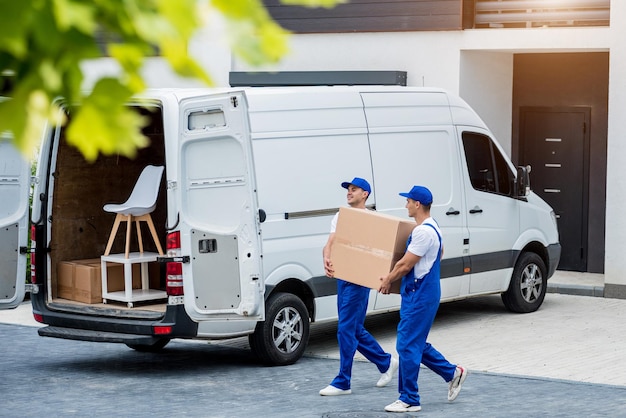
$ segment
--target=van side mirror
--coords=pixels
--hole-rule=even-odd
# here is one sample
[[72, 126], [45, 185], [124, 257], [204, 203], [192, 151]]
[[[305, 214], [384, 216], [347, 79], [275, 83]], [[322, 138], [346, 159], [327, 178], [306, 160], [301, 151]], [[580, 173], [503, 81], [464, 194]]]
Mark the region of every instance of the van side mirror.
[[516, 187], [516, 197], [520, 198], [527, 197], [530, 193], [531, 188], [530, 187], [530, 179], [529, 174], [531, 170], [531, 165], [525, 166], [518, 166], [517, 170]]

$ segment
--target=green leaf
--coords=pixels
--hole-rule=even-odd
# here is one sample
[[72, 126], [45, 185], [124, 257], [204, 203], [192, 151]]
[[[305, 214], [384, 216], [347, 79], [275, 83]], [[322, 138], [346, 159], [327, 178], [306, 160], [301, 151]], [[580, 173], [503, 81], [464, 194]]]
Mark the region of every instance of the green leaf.
[[59, 71], [58, 67], [55, 66], [54, 63], [47, 59], [45, 59], [40, 63], [38, 72], [45, 87], [47, 91], [59, 91], [62, 87], [62, 75]]
[[132, 94], [131, 90], [121, 84], [117, 79], [103, 78], [96, 85], [93, 91], [80, 106], [71, 110], [72, 120], [67, 131], [67, 141], [81, 152], [88, 161], [94, 161], [100, 152], [106, 155], [112, 155], [117, 154], [132, 158], [136, 155], [136, 149], [148, 146], [148, 139], [141, 133], [141, 129], [147, 122], [144, 118], [126, 106]]
[[53, 0], [53, 8], [56, 21], [60, 30], [65, 31], [74, 28], [86, 34], [93, 34], [97, 27], [95, 19], [95, 10], [92, 6], [74, 1], [70, 0]]
[[112, 57], [113, 57], [120, 63], [125, 74], [124, 79], [132, 92], [137, 93], [145, 89], [145, 84], [140, 73], [144, 58], [144, 47], [146, 46], [126, 43], [128, 44], [117, 44], [109, 45], [108, 49]]
[[13, 140], [16, 147], [25, 155], [31, 155], [39, 144], [46, 124], [50, 121], [60, 124], [64, 122], [62, 115], [58, 108], [42, 90], [29, 91], [25, 91], [18, 89], [15, 96], [9, 100], [0, 102], [0, 132], [4, 132], [9, 131], [13, 133]]
[[[15, 83], [6, 90], [12, 100], [0, 102], [0, 132], [11, 131], [17, 147], [27, 152], [39, 141], [46, 123], [63, 124], [63, 114], [53, 101], [61, 96], [69, 103], [83, 103], [80, 107], [73, 108], [66, 139], [75, 146], [91, 161], [100, 153], [132, 156], [148, 140], [140, 133], [145, 120], [125, 106], [132, 95], [144, 89], [145, 85], [141, 72], [146, 56], [156, 48], [178, 74], [199, 79], [211, 85], [211, 78], [204, 69], [188, 52], [189, 42], [202, 26], [207, 10], [220, 12], [227, 19], [232, 48], [235, 54], [254, 66], [276, 62], [288, 52], [288, 32], [273, 21], [261, 0], [26, 0], [0, 0], [0, 74], [11, 74]], [[84, 98], [80, 88], [83, 78], [81, 63], [88, 59], [101, 56], [101, 34], [107, 35], [107, 51], [121, 66], [119, 79], [106, 78], [98, 80], [92, 93]], [[310, 7], [328, 7], [345, 1], [341, 0], [282, 0], [283, 4], [295, 4]]]
[[196, 30], [200, 28], [201, 22], [198, 16], [198, 2], [195, 0], [178, 0], [174, 1], [170, 0], [158, 0], [158, 9], [161, 15], [166, 18], [182, 39], [189, 39], [195, 34]]
[[277, 61], [288, 52], [288, 32], [278, 25], [273, 22], [269, 21], [261, 25], [254, 25], [250, 22], [243, 21], [239, 22], [231, 22], [230, 28], [232, 36], [234, 36], [233, 48], [235, 53], [252, 65], [258, 66], [269, 62], [273, 63]]
[[289, 32], [274, 22], [267, 11], [259, 0], [212, 0], [212, 4], [228, 19], [232, 47], [235, 53], [249, 63], [256, 66], [277, 61], [288, 52], [288, 40]]
[[36, 7], [35, 2], [4, 0], [0, 2], [0, 36], [0, 51], [6, 51], [13, 55], [22, 57], [28, 54], [28, 39], [26, 35], [27, 30], [30, 26], [32, 18], [34, 14], [32, 9]]
[[202, 81], [208, 85], [214, 84], [211, 78], [197, 62], [188, 56], [185, 46], [187, 45], [173, 40], [168, 40], [161, 43], [162, 50], [162, 54], [168, 61], [174, 70], [180, 75], [187, 77], [193, 77]]

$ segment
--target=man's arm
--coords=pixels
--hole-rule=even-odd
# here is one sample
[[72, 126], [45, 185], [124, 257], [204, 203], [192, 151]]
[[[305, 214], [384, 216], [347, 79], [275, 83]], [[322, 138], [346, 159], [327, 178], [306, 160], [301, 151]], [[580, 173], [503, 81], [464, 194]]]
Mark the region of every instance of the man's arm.
[[394, 266], [394, 267], [390, 273], [380, 278], [381, 284], [379, 288], [379, 292], [385, 294], [390, 294], [391, 284], [405, 275], [418, 263], [421, 257], [407, 251], [404, 255]]
[[333, 242], [334, 244], [335, 233], [331, 233], [326, 244], [323, 249], [323, 254], [325, 273], [328, 277], [334, 277], [334, 271], [330, 257], [331, 257], [331, 253]]

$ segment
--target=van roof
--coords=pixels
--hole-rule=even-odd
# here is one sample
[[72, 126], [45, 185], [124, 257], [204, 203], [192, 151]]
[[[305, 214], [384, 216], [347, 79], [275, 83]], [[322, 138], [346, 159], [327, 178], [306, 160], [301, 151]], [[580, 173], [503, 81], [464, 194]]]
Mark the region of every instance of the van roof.
[[[352, 86], [335, 85], [331, 86], [296, 86], [274, 87], [239, 87], [217, 88], [163, 88], [147, 90], [138, 98], [162, 100], [174, 100], [179, 102], [183, 100], [214, 94], [226, 94], [236, 92], [243, 92], [246, 96], [250, 105], [251, 109], [262, 103], [264, 108], [270, 102], [275, 110], [291, 106], [316, 107], [322, 106], [327, 108], [350, 106], [362, 106], [360, 93], [407, 92], [412, 92], [429, 94], [438, 93], [446, 96], [454, 124], [475, 126], [488, 129], [486, 125], [471, 107], [462, 99], [441, 88], [429, 87], [385, 86], [358, 85]], [[275, 100], [276, 98], [286, 94], [294, 94], [301, 97], [292, 101]]]
[[383, 86], [365, 86], [361, 85], [355, 86], [338, 86], [297, 86], [275, 87], [251, 87], [199, 88], [163, 88], [149, 89], [139, 95], [140, 97], [153, 98], [164, 95], [174, 94], [180, 99], [202, 96], [209, 94], [216, 94], [241, 91], [245, 91], [246, 95], [266, 95], [292, 93], [310, 93], [315, 92], [319, 93], [332, 92], [350, 92], [354, 93], [369, 92], [432, 92], [439, 92], [448, 94], [446, 90], [440, 88], [428, 87]]

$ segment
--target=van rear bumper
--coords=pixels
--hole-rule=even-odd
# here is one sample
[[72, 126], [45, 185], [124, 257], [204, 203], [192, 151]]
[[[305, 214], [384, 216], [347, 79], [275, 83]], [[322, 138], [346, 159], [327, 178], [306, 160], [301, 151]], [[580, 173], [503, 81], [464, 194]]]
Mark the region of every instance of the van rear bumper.
[[[168, 305], [165, 314], [157, 318], [135, 318], [98, 315], [93, 310], [88, 313], [72, 312], [48, 309], [42, 295], [36, 295], [32, 301], [34, 314], [41, 315], [42, 323], [49, 325], [38, 330], [39, 335], [48, 337], [97, 342], [112, 342], [116, 343], [149, 345], [163, 339], [184, 338], [192, 338], [197, 336], [198, 324], [191, 320], [186, 313], [183, 305]], [[164, 334], [155, 332], [155, 327], [171, 327], [171, 332]]]
[[163, 338], [151, 336], [98, 331], [68, 328], [53, 326], [49, 326], [38, 329], [38, 334], [42, 336], [84, 341], [118, 343], [142, 345], [150, 345], [154, 344]]

